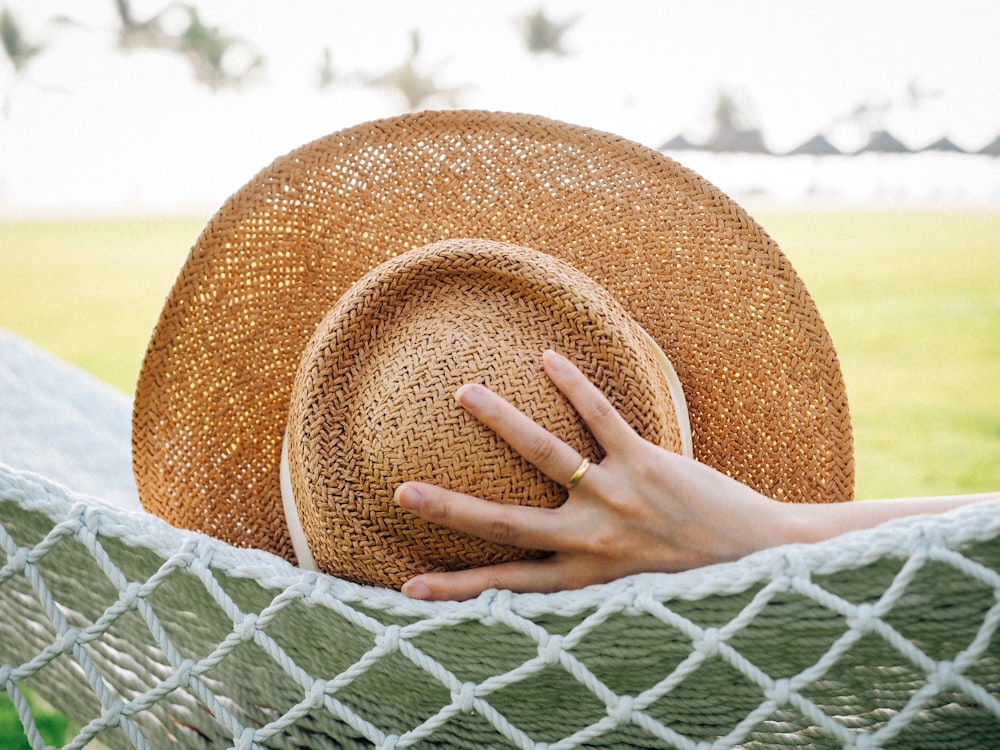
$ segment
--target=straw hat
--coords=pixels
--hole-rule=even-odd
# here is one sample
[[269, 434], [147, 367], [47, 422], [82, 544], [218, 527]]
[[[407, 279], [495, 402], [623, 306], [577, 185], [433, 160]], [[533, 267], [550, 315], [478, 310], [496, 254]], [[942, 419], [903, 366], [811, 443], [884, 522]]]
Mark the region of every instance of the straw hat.
[[[702, 178], [655, 151], [613, 135], [534, 116], [448, 110], [418, 113], [357, 126], [318, 140], [276, 160], [228, 200], [200, 235], [167, 299], [140, 372], [133, 415], [133, 465], [143, 506], [181, 527], [197, 529], [237, 545], [265, 548], [292, 560], [296, 557], [280, 494], [282, 445], [287, 431], [287, 473], [310, 552], [321, 569], [366, 582], [397, 585], [418, 569], [502, 560], [510, 551], [488, 547], [456, 554], [454, 563], [418, 553], [429, 545], [462, 548], [454, 533], [422, 527], [428, 541], [399, 543], [415, 533], [388, 499], [400, 481], [471, 482], [469, 489], [501, 501], [556, 503], [565, 497], [454, 404], [454, 386], [483, 379], [592, 459], [601, 458], [590, 436], [540, 373], [540, 351], [548, 345], [575, 359], [645, 437], [679, 452], [688, 417], [694, 457], [781, 501], [809, 502], [850, 500], [853, 489], [852, 439], [844, 383], [830, 338], [804, 285], [774, 242], [740, 207]], [[430, 380], [420, 367], [425, 362], [447, 363]], [[684, 392], [677, 398], [664, 358], [671, 363]], [[503, 292], [517, 281], [526, 296]]]

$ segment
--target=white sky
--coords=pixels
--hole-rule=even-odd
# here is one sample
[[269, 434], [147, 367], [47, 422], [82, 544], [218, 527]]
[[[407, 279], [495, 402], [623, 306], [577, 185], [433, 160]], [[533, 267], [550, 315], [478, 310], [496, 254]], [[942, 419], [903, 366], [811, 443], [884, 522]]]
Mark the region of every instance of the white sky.
[[[324, 47], [329, 47], [339, 71], [381, 72], [400, 64], [408, 54], [411, 28], [422, 32], [422, 62], [445, 85], [464, 85], [459, 102], [466, 107], [533, 112], [614, 132], [655, 147], [680, 131], [695, 139], [705, 136], [718, 89], [735, 93], [775, 150], [790, 149], [820, 130], [844, 147], [858, 146], [859, 132], [835, 123], [862, 102], [892, 101], [895, 105], [882, 124], [914, 148], [946, 135], [966, 148], [977, 150], [1000, 133], [1000, 3], [990, 0], [897, 0], [656, 2], [652, 0], [410, 0], [242, 2], [238, 0], [194, 0], [205, 23], [251, 39], [269, 60], [265, 79], [243, 93], [213, 93], [195, 83], [188, 65], [176, 55], [150, 51], [127, 54], [114, 49], [114, 0], [6, 0], [30, 37], [51, 45], [16, 82], [5, 60], [0, 60], [0, 95], [11, 89], [11, 115], [0, 123], [0, 218], [30, 213], [211, 210], [276, 156], [314, 138], [356, 123], [402, 111], [391, 92], [350, 85], [319, 92], [314, 84]], [[514, 19], [540, 6], [555, 20], [581, 14], [564, 41], [574, 54], [566, 58], [533, 58], [525, 51]], [[978, 160], [974, 176], [967, 165], [953, 167], [981, 182], [992, 201], [1000, 194], [1000, 159]], [[906, 104], [909, 83], [938, 94], [916, 109]], [[163, 0], [132, 0], [136, 17], [145, 18], [166, 5]], [[61, 13], [79, 20], [86, 28], [52, 25], [47, 20]]]

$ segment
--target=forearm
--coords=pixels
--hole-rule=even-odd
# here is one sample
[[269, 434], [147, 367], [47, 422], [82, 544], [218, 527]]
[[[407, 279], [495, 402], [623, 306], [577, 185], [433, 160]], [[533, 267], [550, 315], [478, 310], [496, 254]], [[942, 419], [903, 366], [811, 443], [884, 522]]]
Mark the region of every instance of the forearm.
[[979, 494], [934, 497], [900, 498], [857, 501], [848, 503], [796, 505], [788, 515], [788, 525], [786, 531], [789, 541], [809, 543], [825, 540], [852, 531], [875, 526], [886, 521], [907, 516], [946, 512], [974, 503], [990, 500], [1000, 500], [1000, 492]]

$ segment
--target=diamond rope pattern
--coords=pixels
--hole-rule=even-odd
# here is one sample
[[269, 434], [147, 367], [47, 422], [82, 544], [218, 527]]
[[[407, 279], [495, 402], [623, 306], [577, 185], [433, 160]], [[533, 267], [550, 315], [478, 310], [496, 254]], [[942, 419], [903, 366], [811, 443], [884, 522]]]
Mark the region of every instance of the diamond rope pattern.
[[491, 592], [470, 603], [413, 603], [395, 592], [363, 587], [295, 569], [277, 558], [169, 527], [157, 519], [116, 509], [28, 473], [0, 468], [0, 682], [13, 701], [33, 748], [45, 747], [23, 690], [36, 691], [82, 727], [68, 748], [84, 748], [93, 738], [110, 748], [166, 747], [507, 747], [548, 750], [588, 747], [755, 748], [806, 745], [825, 747], [989, 747], [1000, 734], [1000, 509], [995, 502], [938, 518], [910, 519], [817, 545], [766, 551], [738, 563], [675, 576], [640, 576], [584, 591], [542, 596]]

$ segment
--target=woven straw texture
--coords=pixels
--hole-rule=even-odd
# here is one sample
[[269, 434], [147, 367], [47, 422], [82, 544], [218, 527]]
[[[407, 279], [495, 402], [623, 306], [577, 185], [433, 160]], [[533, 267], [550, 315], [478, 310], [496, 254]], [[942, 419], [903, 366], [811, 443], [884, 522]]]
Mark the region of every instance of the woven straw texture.
[[234, 195], [212, 219], [196, 243], [163, 310], [138, 382], [134, 421], [135, 474], [144, 506], [177, 526], [203, 531], [239, 546], [257, 546], [293, 559], [282, 511], [277, 473], [293, 383], [304, 348], [317, 325], [352, 283], [390, 257], [445, 239], [466, 237], [502, 241], [551, 254], [586, 274], [606, 289], [659, 344], [674, 364], [689, 400], [695, 457], [775, 498], [792, 501], [846, 500], [853, 493], [853, 457], [847, 400], [835, 351], [807, 290], [775, 243], [742, 209], [705, 180], [657, 152], [610, 134], [525, 115], [454, 111], [424, 112], [362, 125], [320, 139], [276, 160]]
[[541, 370], [540, 352], [551, 347], [576, 360], [639, 434], [666, 449], [682, 453], [680, 430], [668, 383], [641, 329], [605, 290], [568, 265], [542, 253], [486, 240], [452, 240], [413, 250], [379, 266], [350, 289], [321, 324], [305, 350], [289, 413], [290, 473], [297, 505], [317, 569], [361, 583], [399, 587], [416, 573], [498, 563], [524, 557], [526, 552], [448, 530], [402, 511], [393, 499], [394, 489], [407, 480], [427, 481], [498, 502], [555, 507], [565, 501], [567, 491], [518, 455], [501, 438], [464, 412], [452, 395], [466, 381], [486, 384], [585, 456], [598, 460], [604, 455], [584, 423]]
[[[109, 748], [372, 748], [684, 748], [995, 748], [1000, 726], [1000, 503], [986, 503], [946, 515], [905, 520], [812, 546], [775, 548], [735, 563], [674, 575], [644, 575], [585, 590], [547, 595], [514, 595], [492, 592], [466, 603], [416, 603], [391, 590], [370, 588], [299, 570], [277, 557], [171, 527], [152, 515], [124, 510], [22, 470], [0, 464], [0, 684], [14, 700], [34, 749], [43, 747], [22, 690], [33, 690], [75, 719], [82, 729], [69, 747], [82, 748], [94, 737]], [[0, 458], [31, 470], [58, 459], [64, 484], [94, 486], [93, 462], [102, 462], [104, 481], [114, 490], [129, 477], [127, 428], [105, 431], [109, 416], [128, 410], [124, 399], [10, 336], [0, 336], [0, 381], [18, 386], [0, 391]], [[94, 432], [106, 435], [104, 457], [80, 449]], [[21, 450], [38, 442], [40, 429], [48, 439], [48, 457]], [[35, 377], [25, 378], [14, 363], [32, 361]], [[63, 430], [51, 428], [59, 412], [69, 415]], [[67, 404], [63, 393], [80, 394], [83, 401]]]

